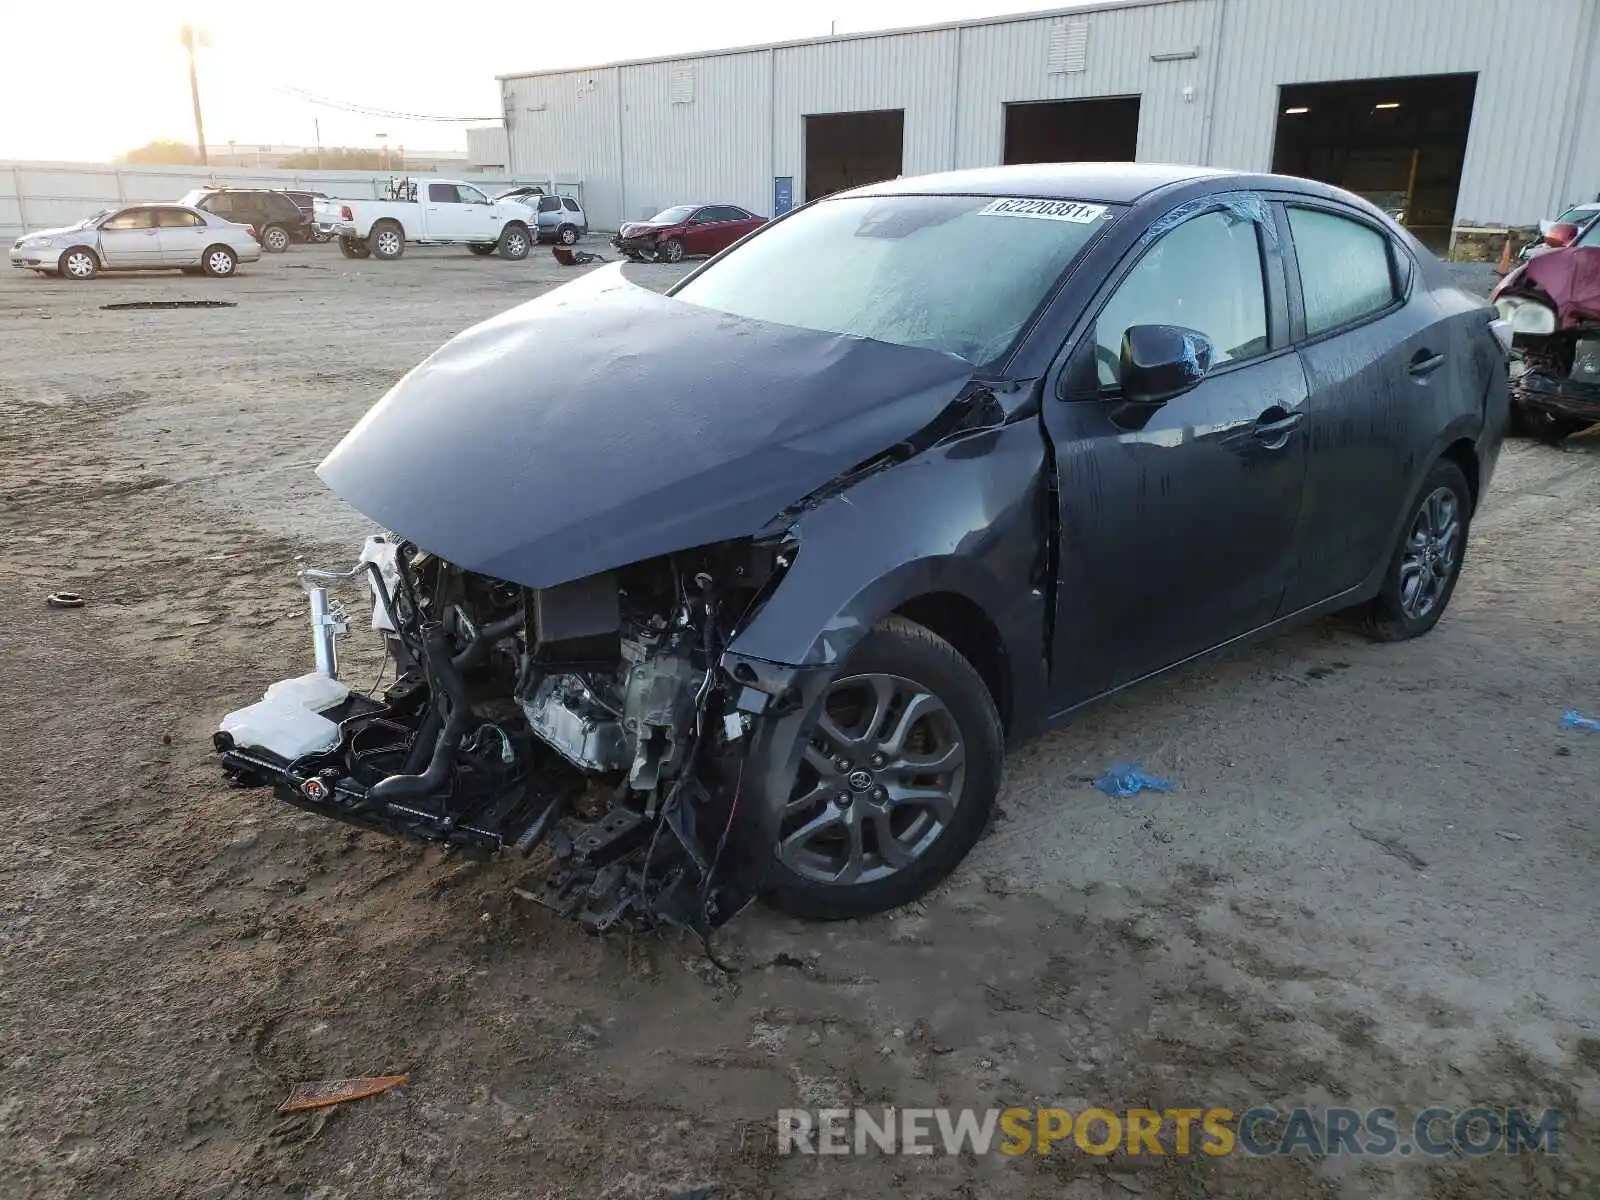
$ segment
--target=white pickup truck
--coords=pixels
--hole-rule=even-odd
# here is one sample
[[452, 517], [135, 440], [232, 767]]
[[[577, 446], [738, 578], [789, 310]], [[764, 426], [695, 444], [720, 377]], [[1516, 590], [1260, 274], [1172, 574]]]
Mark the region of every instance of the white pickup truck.
[[471, 183], [427, 178], [395, 181], [390, 190], [395, 198], [382, 200], [345, 199], [319, 202], [317, 216], [319, 226], [327, 219], [329, 232], [338, 238], [341, 251], [348, 258], [399, 259], [407, 243], [466, 244], [474, 254], [489, 255], [497, 251], [507, 259], [525, 259], [534, 243], [535, 214], [524, 204], [514, 201], [493, 201]]

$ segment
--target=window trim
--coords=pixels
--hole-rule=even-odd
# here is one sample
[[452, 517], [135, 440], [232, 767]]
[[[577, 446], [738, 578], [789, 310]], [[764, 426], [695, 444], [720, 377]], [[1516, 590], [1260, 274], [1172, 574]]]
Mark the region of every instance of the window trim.
[[[1407, 255], [1411, 268], [1403, 279], [1397, 255], [1404, 252], [1392, 232], [1357, 210], [1322, 197], [1287, 194], [1273, 199], [1281, 217], [1281, 236], [1287, 247], [1285, 254], [1285, 270], [1291, 281], [1291, 316], [1295, 346], [1309, 346], [1360, 328], [1393, 314], [1408, 304], [1418, 265]], [[1304, 299], [1304, 289], [1299, 260], [1298, 246], [1293, 236], [1289, 215], [1290, 208], [1300, 208], [1347, 220], [1379, 236], [1385, 247], [1390, 280], [1391, 302], [1383, 307], [1360, 315], [1339, 325], [1312, 333], [1309, 328]]]
[[[1136, 242], [1118, 263], [1077, 323], [1075, 335], [1069, 339], [1057, 361], [1061, 364], [1055, 393], [1060, 401], [1072, 403], [1115, 401], [1121, 394], [1121, 387], [1111, 391], [1099, 384], [1098, 369], [1093, 351], [1100, 314], [1151, 250], [1175, 230], [1198, 218], [1227, 210], [1226, 193], [1212, 193], [1210, 202], [1152, 240]], [[1206, 373], [1206, 379], [1222, 376], [1240, 368], [1256, 365], [1277, 356], [1292, 345], [1282, 324], [1282, 276], [1272, 263], [1281, 261], [1263, 234], [1262, 222], [1252, 221], [1256, 233], [1267, 330], [1267, 349], [1248, 358], [1230, 359], [1214, 366]], [[1086, 348], [1095, 386], [1092, 390], [1074, 389], [1076, 362]], [[1154, 224], [1188, 201], [1184, 201], [1150, 220]]]

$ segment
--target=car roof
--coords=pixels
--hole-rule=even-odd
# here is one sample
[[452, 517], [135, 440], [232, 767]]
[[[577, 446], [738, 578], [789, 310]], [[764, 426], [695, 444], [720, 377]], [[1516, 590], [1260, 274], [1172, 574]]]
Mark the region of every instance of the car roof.
[[1006, 196], [1019, 195], [1056, 199], [1094, 200], [1109, 203], [1131, 203], [1156, 190], [1184, 182], [1223, 178], [1237, 174], [1242, 178], [1259, 178], [1216, 169], [1189, 165], [1123, 162], [1077, 162], [1020, 165], [972, 169], [901, 178], [862, 187], [849, 194], [954, 194]]

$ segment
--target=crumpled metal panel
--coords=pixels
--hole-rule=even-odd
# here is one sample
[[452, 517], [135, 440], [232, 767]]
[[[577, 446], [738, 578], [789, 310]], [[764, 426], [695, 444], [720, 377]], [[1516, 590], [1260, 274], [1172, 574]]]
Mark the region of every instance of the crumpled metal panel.
[[356, 509], [419, 546], [469, 570], [533, 587], [546, 587], [665, 553], [753, 534], [780, 512], [849, 469], [914, 434], [940, 414], [972, 377], [972, 365], [951, 354], [760, 322], [711, 311], [634, 286], [612, 265], [459, 334], [402, 379], [349, 433], [317, 469], [324, 482]]

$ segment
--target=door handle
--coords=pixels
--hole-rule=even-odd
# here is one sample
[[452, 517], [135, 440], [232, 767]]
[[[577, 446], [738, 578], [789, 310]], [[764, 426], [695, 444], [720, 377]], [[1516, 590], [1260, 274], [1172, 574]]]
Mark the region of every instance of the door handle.
[[1442, 353], [1433, 354], [1426, 350], [1420, 350], [1412, 358], [1408, 367], [1408, 373], [1415, 378], [1425, 378], [1444, 365], [1446, 356]]
[[[1285, 413], [1280, 409], [1270, 409], [1258, 418], [1251, 431], [1254, 440], [1270, 448], [1276, 449], [1286, 444], [1289, 436], [1303, 422], [1304, 414], [1299, 412]], [[1281, 416], [1273, 415], [1281, 412]]]

